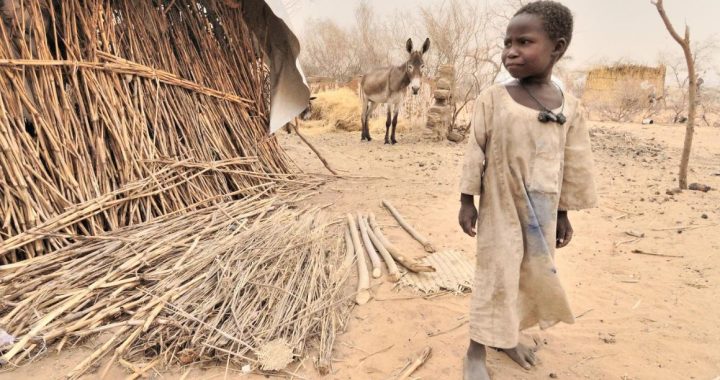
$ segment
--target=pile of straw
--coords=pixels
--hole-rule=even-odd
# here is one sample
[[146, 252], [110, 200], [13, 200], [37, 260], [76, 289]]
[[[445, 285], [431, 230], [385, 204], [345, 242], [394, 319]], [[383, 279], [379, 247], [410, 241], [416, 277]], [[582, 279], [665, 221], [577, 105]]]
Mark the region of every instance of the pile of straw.
[[212, 204], [257, 194], [289, 174], [289, 161], [274, 139], [267, 135], [267, 92], [262, 88], [268, 76], [259, 50], [238, 9], [214, 0], [142, 1], [66, 0], [6, 0], [17, 8], [0, 22], [0, 266], [56, 250], [74, 241], [67, 236], [96, 234], [148, 221], [163, 215], [186, 212]]
[[[3, 364], [21, 365], [52, 346], [58, 350], [73, 345], [88, 336], [107, 333], [107, 340], [67, 375], [73, 379], [85, 374], [104, 358], [113, 357], [99, 375], [118, 361], [182, 364], [211, 361], [242, 365], [251, 364], [254, 368], [281, 369], [294, 357], [304, 353], [310, 342], [319, 342], [319, 369], [327, 373], [335, 333], [344, 322], [348, 302], [341, 289], [350, 270], [339, 271], [345, 251], [332, 224], [325, 223], [318, 209], [295, 210], [287, 201], [288, 196], [297, 201], [300, 196], [284, 193], [282, 198], [257, 195], [242, 201], [221, 204], [191, 212], [183, 216], [166, 217], [75, 243], [52, 254], [0, 268], [0, 325], [18, 340], [0, 358]], [[274, 358], [263, 348], [279, 344], [288, 348], [289, 358]]]

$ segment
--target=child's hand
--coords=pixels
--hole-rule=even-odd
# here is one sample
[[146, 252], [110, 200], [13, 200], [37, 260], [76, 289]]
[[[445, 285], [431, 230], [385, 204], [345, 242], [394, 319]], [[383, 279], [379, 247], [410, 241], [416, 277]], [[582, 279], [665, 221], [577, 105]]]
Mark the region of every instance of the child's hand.
[[461, 206], [458, 218], [459, 224], [465, 233], [472, 237], [476, 236], [475, 228], [478, 216], [478, 212], [476, 208], [473, 203], [473, 197], [470, 195], [462, 194], [461, 202]]
[[573, 230], [570, 222], [567, 215], [567, 211], [558, 211], [557, 225], [556, 238], [556, 248], [562, 248], [568, 245], [572, 238], [573, 234]]

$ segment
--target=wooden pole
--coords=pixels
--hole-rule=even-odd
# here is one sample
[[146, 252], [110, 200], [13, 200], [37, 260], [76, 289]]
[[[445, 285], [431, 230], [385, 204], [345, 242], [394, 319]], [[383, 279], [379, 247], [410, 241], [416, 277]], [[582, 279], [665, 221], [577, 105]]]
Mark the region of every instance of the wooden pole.
[[663, 0], [655, 0], [651, 2], [656, 8], [665, 26], [672, 37], [682, 48], [685, 58], [688, 70], [689, 85], [688, 94], [689, 98], [688, 117], [684, 142], [679, 171], [679, 187], [685, 191], [688, 187], [688, 182], [687, 177], [689, 160], [690, 156], [693, 139], [697, 104], [697, 78], [694, 59], [691, 51], [690, 40], [690, 31], [689, 26], [685, 26], [684, 38], [679, 35], [671, 23], [663, 5]]

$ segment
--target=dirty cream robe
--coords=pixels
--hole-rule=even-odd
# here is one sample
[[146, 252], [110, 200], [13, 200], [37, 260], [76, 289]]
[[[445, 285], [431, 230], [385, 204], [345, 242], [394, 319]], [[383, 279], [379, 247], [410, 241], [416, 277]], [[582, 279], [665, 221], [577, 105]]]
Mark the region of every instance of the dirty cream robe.
[[470, 309], [470, 338], [478, 343], [497, 348], [514, 348], [518, 343], [520, 330], [539, 324], [542, 329], [560, 322], [573, 323], [574, 318], [559, 280], [554, 262], [557, 210], [575, 210], [594, 207], [597, 199], [592, 175], [593, 167], [589, 135], [582, 110], [575, 98], [566, 95], [564, 111], [568, 121], [563, 125], [552, 122], [542, 123], [537, 120], [538, 111], [519, 104], [512, 99], [504, 85], [494, 85], [482, 93], [476, 100], [470, 137], [464, 158], [460, 187], [461, 193], [481, 196], [477, 226], [477, 250], [476, 273]]

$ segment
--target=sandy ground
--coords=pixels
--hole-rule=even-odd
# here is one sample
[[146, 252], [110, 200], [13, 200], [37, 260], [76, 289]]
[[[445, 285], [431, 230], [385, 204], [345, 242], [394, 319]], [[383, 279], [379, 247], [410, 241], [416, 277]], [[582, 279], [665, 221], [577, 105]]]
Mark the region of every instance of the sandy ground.
[[[673, 126], [593, 123], [600, 208], [569, 214], [576, 233], [571, 245], [556, 253], [560, 274], [578, 320], [575, 325], [559, 325], [545, 331], [528, 331], [526, 339], [533, 335], [541, 339], [540, 364], [531, 371], [523, 371], [502, 354], [491, 351], [488, 362], [495, 379], [717, 379], [720, 374], [720, 305], [715, 301], [720, 294], [720, 191], [688, 191], [672, 196], [664, 192], [674, 186], [684, 128]], [[381, 199], [390, 199], [416, 228], [426, 234], [437, 247], [473, 253], [474, 240], [462, 234], [457, 224], [459, 167], [464, 145], [425, 142], [419, 131], [400, 133], [398, 146], [384, 146], [379, 132], [371, 143], [360, 143], [359, 132], [324, 132], [314, 129], [304, 130], [333, 166], [346, 175], [372, 177], [332, 180], [322, 187], [313, 202], [333, 204], [328, 211], [339, 216], [360, 210], [375, 212], [388, 237], [409, 253], [422, 256], [422, 247], [407, 235], [381, 206]], [[463, 322], [468, 310], [469, 296], [445, 295], [427, 300], [409, 290], [395, 291], [389, 282], [374, 280], [375, 300], [354, 309], [345, 332], [336, 341], [334, 371], [325, 379], [387, 379], [426, 346], [432, 347], [432, 356], [413, 376], [424, 379], [461, 379], [461, 360], [468, 343], [468, 327]], [[690, 180], [720, 188], [720, 129], [701, 128], [697, 131], [691, 164]], [[85, 357], [88, 349], [77, 348], [59, 355], [53, 353], [31, 365], [10, 373], [0, 374], [0, 379], [57, 379]], [[321, 164], [297, 136], [280, 133], [280, 140], [302, 170], [312, 173], [325, 173]], [[192, 371], [187, 379], [252, 379], [265, 377], [218, 369]], [[307, 358], [294, 370], [305, 379], [321, 378], [312, 367], [312, 358]], [[638, 240], [626, 234], [629, 230], [645, 234]], [[634, 254], [634, 250], [678, 257]], [[125, 374], [118, 367], [110, 377], [121, 378]], [[179, 378], [181, 371], [165, 374], [162, 378]], [[430, 338], [427, 333], [447, 332]], [[89, 348], [100, 342], [87, 342]]]

